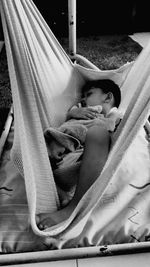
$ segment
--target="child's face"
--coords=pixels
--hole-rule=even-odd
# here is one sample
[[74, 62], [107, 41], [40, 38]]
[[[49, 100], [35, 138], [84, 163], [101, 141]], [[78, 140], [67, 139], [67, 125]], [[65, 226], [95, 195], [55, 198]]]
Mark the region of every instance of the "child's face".
[[84, 93], [84, 100], [86, 104], [86, 106], [92, 106], [101, 105], [103, 104], [106, 97], [106, 93], [105, 95], [102, 90], [99, 88], [91, 88], [89, 91]]

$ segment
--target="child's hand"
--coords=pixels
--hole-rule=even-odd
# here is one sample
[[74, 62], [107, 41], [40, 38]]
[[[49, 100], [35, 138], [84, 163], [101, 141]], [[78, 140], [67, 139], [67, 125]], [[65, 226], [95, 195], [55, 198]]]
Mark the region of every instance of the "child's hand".
[[79, 108], [75, 108], [69, 111], [68, 114], [68, 119], [72, 118], [77, 119], [86, 119], [84, 120], [92, 119], [96, 118], [98, 113], [97, 111], [92, 109], [93, 108], [87, 107], [83, 107]]
[[100, 126], [104, 128], [108, 128], [106, 126], [106, 118], [104, 116], [100, 116], [102, 117], [96, 118], [91, 121], [90, 122], [88, 125], [89, 128], [95, 126], [96, 125]]
[[106, 118], [103, 116], [100, 117], [100, 116], [97, 118], [96, 118], [89, 123], [88, 126], [89, 127], [91, 127], [95, 125], [98, 125], [108, 130], [109, 131], [114, 131], [115, 127], [115, 121], [110, 118]]

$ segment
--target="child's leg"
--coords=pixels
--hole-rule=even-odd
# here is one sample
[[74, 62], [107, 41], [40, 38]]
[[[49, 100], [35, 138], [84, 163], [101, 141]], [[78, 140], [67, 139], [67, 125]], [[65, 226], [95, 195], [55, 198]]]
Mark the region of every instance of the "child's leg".
[[108, 131], [100, 126], [96, 125], [89, 129], [87, 134], [84, 152], [83, 156], [79, 173], [79, 177], [77, 186], [73, 202], [78, 203], [79, 201], [85, 193], [95, 181], [100, 174], [107, 159], [109, 151], [110, 141], [110, 137]]
[[81, 165], [79, 172], [79, 176], [77, 185], [75, 193], [73, 198], [69, 204], [64, 208], [51, 214], [42, 214], [39, 216], [40, 222], [39, 227], [40, 229], [44, 229], [53, 225], [61, 222], [69, 217], [75, 208], [82, 197], [89, 188], [95, 181], [101, 172], [105, 163], [106, 162], [109, 151], [110, 142], [110, 138], [109, 134], [107, 130], [97, 125], [95, 125], [88, 130], [85, 144], [85, 148]]
[[66, 191], [70, 191], [75, 185], [76, 187], [78, 176], [80, 166], [80, 162], [76, 162], [78, 163], [65, 167], [67, 168], [64, 168], [61, 166], [53, 171], [55, 181], [57, 186], [59, 186], [62, 190]]

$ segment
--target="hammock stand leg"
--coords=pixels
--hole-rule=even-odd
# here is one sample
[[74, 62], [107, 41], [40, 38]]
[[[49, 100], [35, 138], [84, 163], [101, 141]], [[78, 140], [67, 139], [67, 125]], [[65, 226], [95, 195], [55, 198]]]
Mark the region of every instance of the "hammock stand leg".
[[11, 107], [9, 112], [8, 115], [7, 119], [5, 123], [4, 129], [1, 136], [0, 141], [0, 159], [1, 157], [5, 143], [9, 133], [13, 120], [13, 107]]
[[72, 61], [82, 65], [82, 64], [88, 68], [96, 70], [99, 70], [99, 68], [97, 67], [87, 59], [84, 57], [76, 53], [77, 48], [76, 45], [77, 41], [75, 40], [77, 39], [76, 32], [76, 0], [68, 0], [68, 20], [69, 38], [69, 55]]
[[76, 0], [68, 0], [68, 19], [69, 35], [69, 55], [72, 56], [76, 55]]

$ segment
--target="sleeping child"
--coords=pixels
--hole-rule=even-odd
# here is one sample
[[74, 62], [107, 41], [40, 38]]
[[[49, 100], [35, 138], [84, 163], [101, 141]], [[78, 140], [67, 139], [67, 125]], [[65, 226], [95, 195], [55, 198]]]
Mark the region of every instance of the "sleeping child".
[[[111, 135], [115, 130], [121, 119], [118, 109], [121, 99], [120, 88], [112, 80], [106, 79], [101, 80], [95, 80], [86, 83], [82, 91], [82, 102], [69, 109], [66, 122], [57, 129], [50, 128], [45, 131], [45, 138], [49, 156], [54, 172], [60, 169], [63, 164], [64, 159], [67, 157], [67, 162], [72, 154], [78, 155], [75, 161], [79, 164], [75, 170], [76, 174], [76, 179], [72, 178], [72, 169], [68, 175], [58, 176], [55, 180], [58, 185], [60, 185], [68, 190], [74, 186], [75, 188], [74, 192], [70, 200], [62, 209], [50, 214], [46, 213], [38, 215], [37, 223], [39, 228], [43, 230], [51, 226], [61, 222], [69, 217], [83, 196], [100, 174], [105, 164], [110, 150], [111, 140]], [[75, 152], [79, 150], [79, 154]], [[69, 169], [70, 162], [67, 169]]]
[[101, 124], [102, 127], [106, 127], [109, 132], [114, 132], [121, 119], [118, 111], [118, 107], [121, 99], [121, 95], [119, 87], [112, 80], [105, 79], [101, 80], [88, 81], [83, 87], [81, 97], [81, 102], [75, 105], [68, 110], [66, 122], [62, 124], [58, 129], [50, 127], [45, 132], [45, 137], [47, 145], [49, 156], [53, 167], [57, 168], [60, 163], [68, 152], [73, 152], [76, 150], [82, 149], [84, 146], [87, 130], [95, 124]]

